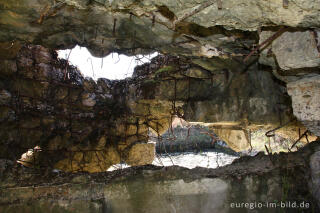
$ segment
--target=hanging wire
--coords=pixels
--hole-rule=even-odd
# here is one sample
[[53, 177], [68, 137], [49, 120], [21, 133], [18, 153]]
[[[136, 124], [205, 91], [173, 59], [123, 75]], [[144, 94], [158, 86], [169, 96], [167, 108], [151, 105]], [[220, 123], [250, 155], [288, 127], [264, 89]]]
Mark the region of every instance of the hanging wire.
[[113, 64], [118, 64], [120, 62], [120, 58], [119, 54], [117, 54], [118, 58], [118, 60]]
[[69, 59], [73, 49], [71, 49], [66, 59], [66, 63], [64, 73], [64, 80], [66, 80], [68, 70], [67, 70], [69, 62]]
[[92, 70], [93, 76], [94, 77], [95, 77], [94, 68], [93, 67], [92, 58], [90, 56], [87, 60], [87, 62], [90, 60]]

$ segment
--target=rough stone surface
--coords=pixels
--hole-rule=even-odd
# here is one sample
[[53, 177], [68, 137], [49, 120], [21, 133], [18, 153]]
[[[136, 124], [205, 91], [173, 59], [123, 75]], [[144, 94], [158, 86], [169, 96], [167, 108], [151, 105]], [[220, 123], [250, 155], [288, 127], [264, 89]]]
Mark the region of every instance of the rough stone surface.
[[154, 162], [155, 154], [155, 144], [151, 143], [147, 143], [149, 144], [137, 144], [133, 145], [128, 153], [127, 159], [126, 161], [129, 165], [136, 166], [144, 165], [148, 164], [152, 164], [153, 160]]
[[[258, 27], [271, 25], [271, 23], [277, 25], [300, 26], [306, 26], [309, 24], [317, 27], [318, 17], [316, 17], [316, 8], [319, 8], [318, 0], [309, 1], [301, 0], [290, 1], [287, 9], [283, 7], [283, 0], [268, 1], [260, 0], [252, 2], [252, 1], [243, 0], [239, 1], [225, 0], [222, 4], [222, 10], [219, 10], [216, 3], [199, 13], [189, 18], [189, 20], [207, 27], [214, 25], [222, 25], [238, 29], [257, 30]], [[183, 9], [177, 14], [182, 15], [198, 6], [197, 2], [190, 1], [187, 7]]]
[[[320, 54], [317, 45], [317, 33], [314, 31], [297, 31], [295, 32], [286, 32], [282, 33], [279, 37], [275, 39], [269, 47], [264, 50], [260, 58], [260, 62], [267, 65], [276, 66], [273, 60], [274, 59], [270, 53], [272, 52], [275, 56], [277, 63], [281, 69], [286, 70], [296, 69], [300, 68], [317, 67], [320, 65]], [[260, 35], [260, 44], [266, 40], [274, 34], [276, 33], [272, 31], [263, 31]]]
[[[147, 143], [149, 129], [160, 135], [169, 129], [174, 115], [190, 121], [211, 123], [216, 129], [242, 129], [246, 131], [260, 125], [271, 128], [278, 126], [280, 120], [284, 122], [292, 119], [290, 101], [284, 92], [283, 86], [274, 80], [271, 73], [266, 71], [257, 73], [254, 67], [243, 73], [244, 66], [239, 67], [228, 59], [190, 59], [183, 57], [161, 56], [154, 59], [149, 63], [136, 68], [133, 78], [120, 81], [110, 81], [106, 79], [99, 79], [97, 83], [90, 79], [84, 79], [74, 67], [66, 65], [66, 61], [57, 59], [54, 52], [42, 46], [23, 46], [15, 61], [5, 59], [1, 69], [7, 70], [1, 79], [1, 103], [0, 112], [3, 130], [1, 140], [2, 145], [1, 154], [4, 158], [20, 157], [27, 150], [39, 145], [43, 151], [40, 155], [52, 157], [50, 164], [67, 171], [102, 171], [109, 166], [122, 160], [130, 161], [134, 165], [141, 165], [142, 159], [131, 160], [105, 156], [127, 156], [134, 143]], [[238, 151], [248, 148], [248, 143], [234, 141], [222, 136], [232, 148]], [[154, 154], [152, 149], [148, 149], [148, 156], [144, 162], [150, 162]], [[104, 146], [99, 146], [101, 138], [105, 138]], [[224, 65], [229, 63], [230, 70], [223, 69]], [[7, 67], [9, 63], [17, 65]], [[241, 136], [241, 141], [248, 140]], [[10, 147], [19, 147], [14, 150]], [[112, 150], [112, 155], [108, 150]]]
[[[51, 66], [47, 63], [55, 57], [47, 51], [40, 51], [45, 47], [59, 49], [71, 48], [77, 45], [87, 47], [92, 55], [102, 57], [114, 52], [123, 53], [128, 55], [145, 54], [157, 51], [178, 56], [187, 56], [193, 67], [187, 67], [180, 73], [181, 69], [164, 62], [152, 70], [159, 71], [149, 78], [138, 77], [144, 80], [142, 90], [131, 84], [129, 91], [125, 91], [126, 83], [122, 82], [114, 83], [111, 87], [107, 82], [103, 87], [77, 77], [72, 83], [80, 86], [79, 90], [71, 90], [72, 101], [85, 110], [95, 109], [107, 105], [105, 102], [119, 103], [119, 93], [109, 92], [113, 90], [122, 91], [122, 97], [128, 95], [127, 105], [118, 109], [130, 109], [137, 118], [137, 113], [145, 112], [146, 108], [159, 112], [171, 111], [173, 98], [183, 102], [176, 105], [182, 108], [185, 118], [191, 121], [214, 122], [234, 122], [235, 126], [239, 122], [243, 126], [264, 121], [273, 126], [277, 120], [276, 113], [284, 121], [291, 118], [283, 89], [274, 79], [270, 68], [261, 68], [255, 62], [257, 55], [252, 56], [248, 63], [243, 63], [244, 58], [258, 42], [258, 33], [261, 29], [260, 40], [268, 38], [271, 26], [275, 32], [281, 26], [288, 26], [288, 31], [274, 41], [271, 49], [281, 69], [286, 70], [286, 74], [292, 76], [283, 78], [274, 68], [276, 63], [269, 58], [264, 57], [268, 52], [262, 52], [261, 62], [273, 66], [273, 75], [286, 82], [296, 80], [310, 71], [294, 71], [290, 69], [312, 68], [312, 72], [319, 73], [319, 42], [317, 38], [319, 25], [319, 0], [299, 0], [289, 1], [287, 6], [282, 0], [267, 1], [263, 0], [254, 1], [248, 0], [235, 1], [225, 0], [220, 7], [215, 1], [165, 1], [157, 2], [148, 0], [140, 1], [104, 1], [100, 0], [92, 1], [73, 0], [48, 2], [43, 0], [0, 1], [0, 26], [1, 56], [4, 60], [1, 64], [1, 74], [10, 75], [16, 70], [25, 77], [34, 81], [20, 79], [11, 83], [15, 91], [23, 91], [22, 95], [32, 94], [24, 98], [23, 103], [31, 105], [30, 98], [45, 98], [43, 91], [50, 90], [47, 79], [61, 80], [65, 78], [62, 67]], [[158, 122], [146, 122], [159, 133], [164, 132], [171, 117], [161, 114], [151, 118]], [[38, 50], [15, 61], [16, 54], [22, 46], [30, 43], [43, 45], [44, 47], [38, 46]], [[66, 110], [66, 100], [70, 91], [66, 88], [57, 88], [56, 99], [65, 103], [60, 105], [58, 109]], [[13, 112], [4, 106], [0, 110], [2, 119], [15, 119]], [[151, 102], [146, 104], [142, 99], [160, 99], [155, 108]], [[75, 122], [71, 125], [79, 132], [83, 123]], [[40, 131], [32, 133], [37, 138], [42, 138]], [[79, 137], [86, 138], [90, 127]], [[156, 75], [163, 79], [159, 82], [153, 81]], [[111, 134], [123, 142], [120, 134]], [[64, 129], [68, 125], [64, 122], [59, 122]], [[130, 135], [131, 139], [125, 137], [125, 140], [136, 140]], [[36, 68], [37, 73], [28, 71]], [[148, 88], [155, 87], [158, 91]], [[138, 100], [131, 97], [139, 96]], [[178, 91], [172, 89], [175, 85]], [[39, 108], [47, 107], [42, 104]], [[92, 91], [99, 91], [99, 95]], [[189, 90], [191, 84], [193, 89]]]
[[[243, 46], [250, 46], [257, 42], [256, 34], [248, 31], [255, 31], [262, 26], [272, 26], [276, 23], [286, 24], [290, 26], [298, 26], [307, 27], [317, 23], [317, 10], [307, 8], [300, 10], [305, 12], [299, 16], [309, 18], [301, 23], [291, 19], [281, 21], [275, 18], [274, 13], [292, 17], [292, 12], [297, 12], [292, 8], [290, 13], [280, 7], [281, 12], [277, 11], [281, 1], [277, 0], [277, 3], [268, 4], [261, 0], [255, 3], [245, 0], [241, 3], [235, 3], [231, 1], [226, 1], [225, 9], [217, 11], [215, 3], [189, 17], [183, 18], [185, 14], [190, 13], [206, 1], [195, 1], [179, 2], [163, 1], [159, 4], [153, 1], [111, 1], [90, 1], [86, 3], [80, 0], [74, 1], [57, 2], [52, 4], [42, 0], [25, 1], [0, 3], [1, 13], [1, 24], [0, 41], [4, 41], [10, 44], [18, 41], [35, 43], [54, 48], [70, 48], [77, 44], [88, 48], [91, 53], [96, 56], [105, 56], [113, 52], [124, 53], [130, 55], [141, 53], [149, 53], [156, 50], [160, 52], [181, 55], [213, 57], [240, 57], [249, 52]], [[304, 5], [304, 1], [299, 1], [292, 6], [295, 8]], [[252, 7], [258, 12], [253, 20], [251, 15]], [[29, 5], [38, 5], [33, 7]], [[241, 29], [242, 31], [232, 29]]]
[[14, 59], [16, 57], [17, 53], [20, 49], [21, 48], [21, 44], [18, 42], [2, 42], [4, 43], [0, 43], [0, 58], [5, 59]]
[[[105, 79], [100, 79], [97, 83], [90, 79], [84, 79], [76, 68], [68, 65], [66, 61], [57, 59], [55, 51], [47, 49], [41, 46], [29, 46], [21, 47], [15, 60], [2, 60], [0, 66], [1, 73], [0, 80], [0, 116], [1, 136], [0, 143], [1, 149], [0, 154], [1, 158], [10, 158], [14, 160], [18, 160], [26, 166], [46, 166], [50, 165], [56, 168], [74, 172], [78, 171], [97, 172], [105, 171], [114, 164], [120, 163], [120, 156], [130, 152], [133, 143], [147, 143], [148, 126], [145, 121], [147, 120], [163, 128], [168, 125], [170, 115], [169, 110], [171, 106], [160, 103], [158, 105], [149, 103], [136, 104], [130, 108], [126, 98], [127, 93], [124, 82], [116, 81], [110, 82]], [[150, 154], [145, 162], [152, 162], [155, 151], [150, 148], [145, 150], [145, 154]], [[32, 149], [38, 145], [41, 151], [34, 153]], [[129, 158], [126, 159], [133, 163], [138, 160]], [[141, 165], [143, 159], [135, 163]], [[153, 114], [147, 115], [149, 111]], [[140, 109], [142, 113], [137, 113]], [[127, 113], [127, 117], [122, 116]]]
[[95, 94], [90, 94], [86, 93], [88, 94], [83, 94], [82, 97], [82, 103], [84, 106], [93, 107], [96, 103], [95, 98]]
[[[174, 166], [165, 168], [150, 166], [128, 168], [121, 171], [106, 172], [98, 174], [89, 174], [83, 173], [73, 174], [49, 172], [45, 175], [32, 172], [33, 170], [17, 167], [5, 161], [0, 161], [0, 169], [4, 169], [6, 173], [1, 173], [0, 190], [0, 212], [14, 212], [18, 211], [33, 212], [95, 212], [99, 211], [110, 212], [182, 212], [234, 212], [236, 208], [230, 203], [253, 202], [295, 202], [309, 204], [308, 208], [302, 209], [306, 212], [318, 212], [319, 196], [313, 195], [315, 185], [306, 188], [304, 184], [312, 178], [313, 183], [318, 184], [319, 151], [319, 142], [314, 142], [297, 152], [268, 156], [261, 153], [254, 157], [244, 157], [239, 159], [231, 165], [214, 169], [201, 168], [189, 169]], [[274, 213], [275, 209], [264, 208], [261, 210]], [[247, 211], [248, 207], [239, 207], [241, 211]], [[288, 207], [281, 210], [290, 210]]]
[[[220, 11], [215, 2], [209, 3], [208, 7], [196, 13], [192, 13], [203, 4], [208, 4], [205, 0], [195, 1], [162, 1], [160, 5], [158, 2], [148, 0], [140, 1], [94, 1], [70, 0], [63, 2], [49, 3], [43, 0], [35, 0], [29, 1], [22, 1], [1, 2], [1, 22], [2, 28], [0, 36], [1, 40], [11, 42], [15, 39], [26, 41], [37, 42], [54, 47], [69, 47], [77, 43], [90, 47], [92, 53], [96, 55], [108, 54], [111, 49], [130, 49], [134, 47], [152, 47], [156, 46], [164, 51], [173, 50], [170, 45], [173, 36], [176, 42], [187, 41], [186, 44], [180, 44], [176, 51], [182, 53], [199, 52], [200, 47], [212, 46], [216, 49], [222, 46], [227, 47], [226, 52], [232, 47], [237, 46], [231, 43], [237, 41], [238, 35], [233, 36], [225, 35], [220, 25], [227, 29], [237, 29], [245, 31], [256, 31], [259, 27], [266, 26], [284, 25], [294, 27], [319, 27], [319, 11], [318, 0], [309, 1], [303, 0], [297, 0], [290, 2], [287, 9], [282, 6], [282, 0], [277, 0], [270, 2], [262, 0], [256, 1], [243, 0], [235, 2], [231, 0], [224, 1]], [[197, 37], [195, 42], [192, 38], [189, 42], [183, 35]], [[118, 22], [114, 25], [115, 18]], [[186, 14], [193, 14], [187, 17]], [[100, 47], [98, 51], [95, 47]]]
[[[320, 136], [319, 119], [319, 42], [320, 0], [277, 0], [171, 1], [95, 0], [91, 1], [75, 0], [58, 1], [32, 0], [0, 1], [0, 158], [7, 158], [13, 161], [1, 161], [0, 212], [14, 212], [18, 209], [27, 212], [94, 212], [99, 211], [132, 212], [235, 212], [229, 206], [231, 201], [247, 202], [261, 200], [288, 200], [292, 198], [313, 203], [310, 212], [319, 212], [319, 194], [317, 190], [319, 183], [318, 148], [313, 143], [296, 153], [283, 154], [242, 158], [230, 166], [213, 170], [200, 169], [190, 170], [173, 167], [167, 170], [153, 169], [142, 170], [128, 169], [131, 175], [108, 183], [119, 174], [115, 172], [75, 177], [56, 170], [54, 174], [48, 170], [55, 167], [69, 172], [102, 172], [113, 164], [125, 161], [133, 165], [138, 165], [150, 162], [154, 155], [154, 148], [147, 144], [149, 129], [159, 135], [169, 129], [174, 115], [192, 121], [211, 123], [235, 150], [248, 149], [248, 138], [245, 131], [263, 127], [273, 128], [293, 119], [292, 108], [295, 116], [313, 133]], [[150, 63], [137, 68], [133, 78], [120, 81], [101, 79], [96, 83], [89, 79], [84, 79], [76, 68], [68, 65], [67, 61], [58, 59], [54, 49], [72, 48], [76, 45], [87, 47], [92, 55], [102, 57], [114, 52], [130, 55], [147, 54], [156, 51], [174, 56], [159, 56]], [[267, 39], [280, 26], [288, 27], [287, 31], [274, 41], [270, 47], [251, 56], [247, 62], [242, 61], [258, 42]], [[36, 157], [37, 163], [31, 170], [11, 163], [22, 155], [21, 159], [29, 162]], [[42, 151], [23, 154], [26, 150], [40, 145]], [[287, 84], [287, 90], [292, 99], [292, 105], [286, 93], [284, 84], [276, 80], [274, 76]], [[285, 134], [290, 135], [300, 124], [291, 126]], [[46, 173], [34, 174], [46, 168]], [[304, 185], [309, 181], [309, 189]], [[256, 63], [259, 56], [261, 64]]]
[[243, 130], [239, 130], [221, 129], [214, 129], [214, 131], [219, 137], [221, 139], [227, 143], [229, 147], [237, 152], [249, 149], [250, 145], [250, 143], [248, 133]]
[[[167, 66], [153, 68], [153, 63], [145, 65], [136, 69], [134, 76], [138, 76], [144, 80], [141, 89], [142, 97], [147, 98], [156, 98], [162, 100], [176, 100], [177, 105], [182, 102], [183, 117], [189, 121], [213, 123], [225, 122], [244, 123], [248, 122], [252, 124], [258, 123], [271, 124], [279, 123], [279, 114], [275, 112], [281, 108], [280, 113], [282, 117], [283, 121], [290, 119], [290, 101], [283, 92], [285, 88], [281, 85], [274, 81], [272, 74], [269, 72], [256, 72], [255, 67], [242, 74], [241, 70], [244, 66], [238, 65], [229, 60], [219, 59], [200, 59], [192, 61], [176, 57], [172, 57], [169, 61], [166, 61]], [[190, 70], [194, 70], [194, 66], [211, 77], [196, 78], [187, 76], [183, 73], [190, 73]], [[210, 63], [219, 63], [219, 67], [210, 67]], [[223, 69], [222, 67], [229, 62], [230, 69]]]
[[[320, 198], [320, 152], [318, 151], [313, 154], [310, 159], [310, 167], [312, 172], [311, 173], [311, 182], [309, 182], [309, 187], [311, 192], [312, 191], [313, 196], [317, 198]], [[318, 206], [320, 206], [320, 199], [318, 199]]]
[[61, 160], [54, 165], [54, 167], [67, 172], [79, 172], [83, 171], [92, 173], [105, 171], [113, 165], [120, 163], [120, 155], [114, 147], [105, 147], [107, 148], [101, 147], [93, 147], [93, 149], [97, 149], [99, 151], [85, 150], [78, 148], [72, 147], [71, 156], [65, 159]]
[[291, 82], [287, 84], [287, 90], [292, 99], [292, 104], [294, 115], [312, 132], [316, 135], [320, 136], [320, 82], [320, 76], [316, 76], [306, 77], [297, 81]]
[[[230, 0], [224, 1], [220, 11], [215, 2], [195, 1], [176, 2], [164, 1], [160, 5], [153, 1], [87, 1], [71, 0], [51, 3], [41, 0], [0, 2], [0, 16], [1, 66], [0, 120], [4, 130], [1, 134], [4, 147], [0, 152], [7, 157], [11, 148], [7, 145], [20, 147], [11, 156], [20, 157], [23, 152], [38, 145], [43, 149], [50, 147], [61, 150], [81, 146], [94, 149], [101, 136], [105, 136], [107, 141], [106, 146], [121, 152], [129, 152], [131, 146], [136, 142], [146, 143], [149, 128], [159, 134], [169, 129], [173, 114], [190, 121], [205, 122], [221, 128], [227, 125], [235, 129], [252, 129], [262, 125], [272, 128], [293, 118], [289, 99], [286, 95], [284, 86], [275, 80], [271, 69], [263, 69], [255, 62], [256, 56], [252, 56], [248, 64], [240, 62], [250, 51], [251, 47], [258, 42], [257, 31], [262, 27], [262, 32], [271, 33], [266, 26], [283, 25], [292, 27], [272, 43], [272, 49], [282, 69], [293, 69], [304, 67], [314, 68], [318, 66], [316, 30], [314, 35], [308, 28], [317, 28], [319, 21], [318, 5], [315, 0], [307, 3], [303, 0], [294, 1], [284, 8], [280, 0], [269, 2], [260, 0], [255, 2], [244, 0], [236, 2]], [[162, 53], [170, 53], [177, 56], [161, 56], [150, 63], [137, 68], [133, 78], [125, 81], [116, 81], [84, 79], [74, 67], [67, 66], [66, 61], [56, 59], [56, 52], [45, 48], [70, 48], [77, 44], [87, 47], [94, 56], [105, 56], [113, 52], [124, 53], [128, 55], [158, 51]], [[66, 153], [53, 160], [55, 163], [68, 158]], [[233, 144], [234, 149], [241, 150], [242, 145]], [[26, 134], [30, 135], [22, 143], [20, 138]], [[302, 121], [311, 129], [316, 125]], [[267, 37], [261, 32], [260, 39]], [[8, 55], [3, 54], [8, 49]], [[34, 46], [29, 43], [42, 45]]]

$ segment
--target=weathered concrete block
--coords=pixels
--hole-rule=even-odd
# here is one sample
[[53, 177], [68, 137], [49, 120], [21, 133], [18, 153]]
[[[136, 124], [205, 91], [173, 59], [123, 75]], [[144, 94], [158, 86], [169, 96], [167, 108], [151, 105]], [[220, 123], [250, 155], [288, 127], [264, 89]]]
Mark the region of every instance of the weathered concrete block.
[[[317, 45], [316, 37], [312, 31], [306, 31], [302, 32], [296, 31], [298, 32], [285, 32], [279, 37], [274, 40], [269, 48], [266, 48], [262, 53], [260, 57], [260, 63], [261, 63], [275, 67], [275, 62], [272, 56], [268, 56], [271, 47], [272, 52], [276, 57], [277, 62], [281, 69], [287, 70], [301, 68], [312, 67], [316, 67], [320, 65], [320, 53], [318, 52]], [[260, 34], [260, 39], [259, 43], [263, 42], [275, 33], [270, 31], [265, 31]]]
[[226, 142], [230, 148], [238, 152], [238, 151], [242, 151], [247, 149], [249, 148], [249, 144], [248, 137], [245, 132], [244, 130], [240, 130], [222, 129], [216, 129], [214, 130], [218, 137]]
[[155, 157], [155, 144], [149, 143], [147, 144], [137, 144], [133, 146], [130, 150], [126, 159], [126, 163], [132, 166], [134, 166], [150, 164], [152, 163]]
[[294, 115], [312, 132], [316, 135], [320, 137], [320, 75], [315, 75], [317, 76], [308, 77], [292, 82], [287, 83], [287, 90], [292, 99], [292, 104]]

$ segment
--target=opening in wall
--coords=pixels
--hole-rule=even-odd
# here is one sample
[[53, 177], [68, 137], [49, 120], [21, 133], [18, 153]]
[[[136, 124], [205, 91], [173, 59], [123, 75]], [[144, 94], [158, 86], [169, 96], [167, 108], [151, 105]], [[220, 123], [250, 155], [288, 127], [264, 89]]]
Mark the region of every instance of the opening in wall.
[[[235, 159], [239, 158], [240, 154], [232, 150], [224, 141], [220, 140], [216, 134], [206, 126], [198, 124], [194, 125], [178, 117], [173, 117], [172, 122], [169, 128], [165, 133], [158, 135], [156, 131], [150, 128], [148, 132], [149, 139], [149, 143], [155, 143], [155, 157], [152, 163], [153, 165], [162, 166], [179, 166], [191, 169], [196, 167], [211, 168], [215, 168], [231, 164]], [[108, 171], [126, 168], [130, 166], [126, 164], [118, 164], [110, 167]]]

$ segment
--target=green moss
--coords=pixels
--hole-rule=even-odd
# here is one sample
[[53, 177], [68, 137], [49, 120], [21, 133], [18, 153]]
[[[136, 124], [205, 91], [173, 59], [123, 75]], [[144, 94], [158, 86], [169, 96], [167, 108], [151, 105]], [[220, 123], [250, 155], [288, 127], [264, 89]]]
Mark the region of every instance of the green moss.
[[154, 84], [158, 82], [159, 81], [157, 81], [153, 79], [148, 79], [142, 82], [145, 84]]
[[165, 66], [161, 68], [156, 71], [155, 74], [158, 75], [165, 73], [170, 72], [174, 70], [174, 67], [170, 66]]

